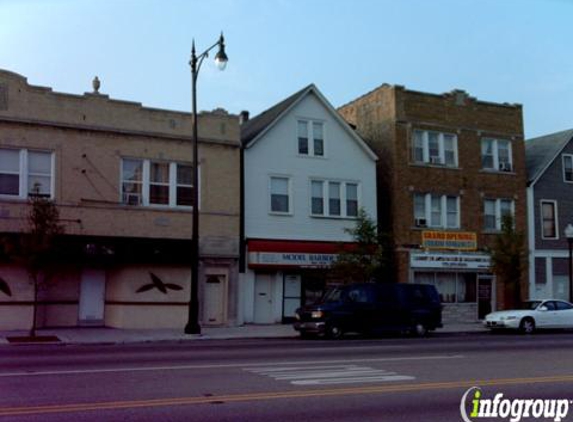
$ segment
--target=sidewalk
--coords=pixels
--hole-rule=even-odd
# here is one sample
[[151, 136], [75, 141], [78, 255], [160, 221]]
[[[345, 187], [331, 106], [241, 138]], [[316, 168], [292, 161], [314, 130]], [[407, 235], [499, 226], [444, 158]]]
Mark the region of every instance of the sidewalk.
[[[217, 339], [250, 339], [277, 338], [296, 338], [299, 334], [289, 325], [258, 325], [250, 324], [237, 327], [203, 327], [201, 335], [190, 335], [184, 334], [182, 329], [128, 329], [79, 327], [67, 328], [41, 329], [37, 331], [37, 336], [55, 336], [61, 341], [42, 344], [117, 344], [140, 343], [174, 341], [195, 341]], [[481, 323], [448, 324], [435, 333], [454, 333], [467, 334], [485, 332], [486, 330]], [[24, 330], [16, 331], [0, 331], [0, 346], [19, 344], [9, 342], [6, 337], [14, 337], [27, 336], [28, 332]]]

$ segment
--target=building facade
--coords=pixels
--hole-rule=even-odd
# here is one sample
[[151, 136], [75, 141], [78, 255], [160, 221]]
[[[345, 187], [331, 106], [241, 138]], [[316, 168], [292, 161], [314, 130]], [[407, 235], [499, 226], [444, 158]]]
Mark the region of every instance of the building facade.
[[360, 207], [376, 220], [375, 155], [362, 139], [350, 128], [314, 85], [309, 86], [241, 125], [241, 134], [244, 150], [244, 222], [246, 267], [242, 287], [243, 321], [247, 323], [271, 323], [286, 322], [293, 318], [297, 307], [315, 300], [324, 292], [329, 278], [328, 268], [339, 252], [342, 244], [353, 240], [345, 229], [354, 227]]
[[528, 200], [528, 212], [530, 261], [529, 288], [531, 298], [554, 298], [570, 300], [568, 241], [564, 232], [567, 225], [573, 223], [573, 130], [568, 130], [525, 141], [528, 176], [527, 196]]
[[506, 213], [514, 214], [516, 229], [526, 232], [525, 157], [521, 106], [478, 101], [459, 90], [441, 95], [424, 93], [386, 84], [340, 108], [339, 112], [352, 124], [369, 143], [380, 158], [377, 171], [379, 226], [393, 236], [396, 260], [396, 281], [435, 284], [444, 304], [444, 321], [474, 321], [494, 309], [503, 307], [509, 299], [506, 289], [495, 281], [486, 249], [501, 228], [501, 216]]
[[[57, 93], [48, 88], [29, 85], [23, 76], [0, 70], [0, 234], [14, 238], [27, 230], [28, 198], [32, 190], [55, 201], [65, 233], [61, 240], [66, 256], [52, 285], [40, 293], [37, 324], [41, 327], [92, 325], [128, 328], [183, 328], [187, 321], [190, 290], [191, 225], [192, 193], [196, 187], [192, 175], [191, 114], [148, 108], [138, 103], [114, 100], [99, 92], [99, 83], [94, 83], [94, 92], [78, 95]], [[239, 184], [240, 149], [238, 118], [218, 110], [199, 115], [200, 277], [199, 281], [200, 320], [203, 324], [232, 325], [237, 322], [240, 203]], [[10, 285], [11, 295], [0, 292], [0, 329], [25, 329], [31, 326], [33, 291], [25, 269], [4, 256], [0, 266], [0, 277]]]

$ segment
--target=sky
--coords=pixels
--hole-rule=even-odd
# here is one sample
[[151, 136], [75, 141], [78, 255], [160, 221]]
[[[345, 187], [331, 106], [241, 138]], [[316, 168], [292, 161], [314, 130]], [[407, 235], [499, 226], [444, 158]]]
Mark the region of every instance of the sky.
[[30, 84], [51, 87], [54, 91], [78, 94], [92, 91], [92, 79], [97, 75], [101, 81], [100, 92], [116, 99], [140, 102], [145, 106], [183, 111], [191, 111], [191, 80], [189, 62], [192, 39], [199, 53], [214, 44], [222, 30], [225, 36], [229, 61], [226, 71], [219, 71], [212, 60], [216, 51], [203, 63], [198, 79], [198, 109], [209, 110], [221, 107], [234, 114], [246, 109], [254, 116], [307, 85], [314, 82], [334, 107], [338, 107], [385, 83], [403, 85], [410, 89], [438, 94], [461, 88], [479, 100], [523, 104], [525, 139], [573, 128], [573, 0], [0, 0], [0, 68], [21, 74]]

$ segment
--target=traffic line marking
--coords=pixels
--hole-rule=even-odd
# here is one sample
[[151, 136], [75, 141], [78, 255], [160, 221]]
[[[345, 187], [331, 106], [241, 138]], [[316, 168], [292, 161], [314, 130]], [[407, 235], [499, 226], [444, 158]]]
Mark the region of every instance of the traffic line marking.
[[181, 370], [217, 369], [234, 368], [257, 367], [282, 365], [286, 366], [295, 365], [328, 364], [362, 363], [371, 362], [389, 362], [412, 361], [437, 360], [458, 359], [463, 358], [463, 355], [430, 355], [426, 356], [413, 356], [390, 358], [351, 359], [337, 360], [292, 361], [281, 362], [259, 363], [253, 364], [245, 363], [223, 364], [209, 364], [189, 365], [167, 366], [154, 366], [111, 368], [103, 368], [64, 370], [36, 371], [32, 370], [0, 373], [0, 378], [7, 377], [19, 377], [63, 375], [80, 375], [89, 374], [129, 372]]
[[440, 390], [471, 387], [476, 385], [483, 386], [518, 385], [527, 384], [560, 383], [573, 383], [573, 374], [564, 376], [556, 376], [525, 378], [493, 379], [487, 380], [471, 380], [425, 383], [417, 383], [382, 385], [377, 386], [311, 390], [307, 389], [289, 391], [223, 395], [204, 397], [192, 397], [126, 401], [66, 404], [3, 408], [0, 408], [0, 416], [30, 415], [77, 412], [114, 410], [161, 407], [218, 403], [226, 403], [267, 400], [356, 395], [394, 393], [416, 392], [432, 390]]

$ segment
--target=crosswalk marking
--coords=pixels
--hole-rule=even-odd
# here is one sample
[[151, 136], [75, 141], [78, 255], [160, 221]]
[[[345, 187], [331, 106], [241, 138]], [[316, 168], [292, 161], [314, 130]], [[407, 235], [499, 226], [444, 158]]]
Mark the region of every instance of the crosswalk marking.
[[309, 366], [281, 367], [273, 367], [275, 368], [264, 367], [244, 368], [245, 371], [259, 375], [269, 377], [279, 381], [287, 381], [294, 385], [304, 386], [307, 385], [327, 385], [353, 383], [366, 383], [381, 382], [404, 381], [416, 379], [413, 376], [401, 375], [394, 372], [353, 364], [348, 365]]

